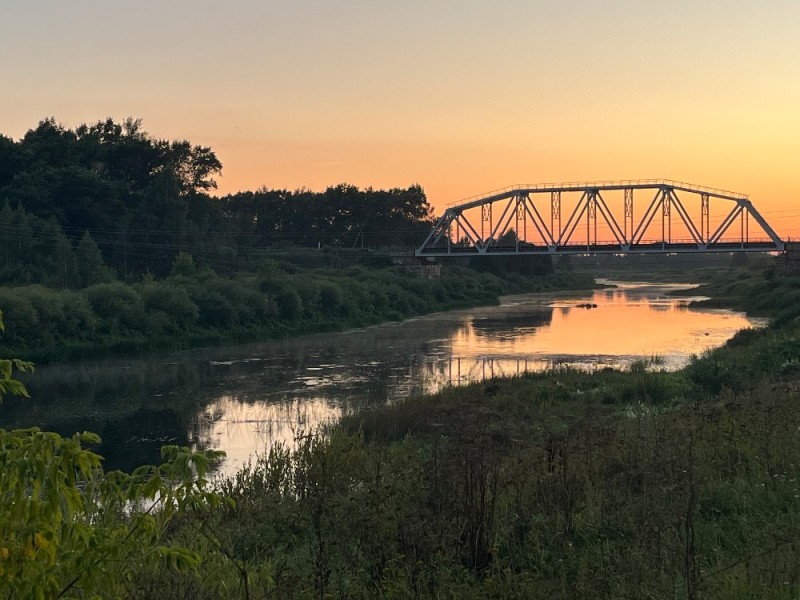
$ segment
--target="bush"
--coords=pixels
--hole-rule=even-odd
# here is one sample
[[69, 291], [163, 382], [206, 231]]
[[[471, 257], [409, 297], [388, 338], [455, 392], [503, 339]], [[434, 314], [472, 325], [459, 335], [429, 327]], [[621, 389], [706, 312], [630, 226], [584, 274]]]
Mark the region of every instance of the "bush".
[[78, 292], [66, 290], [59, 293], [59, 297], [65, 318], [62, 329], [57, 333], [65, 339], [74, 338], [81, 339], [85, 339], [90, 337], [96, 328], [97, 320], [86, 297]]
[[302, 310], [303, 306], [302, 301], [298, 293], [294, 290], [290, 288], [285, 288], [276, 296], [276, 301], [279, 311], [280, 316], [285, 319], [294, 319], [298, 317]]
[[295, 278], [292, 282], [293, 287], [299, 296], [301, 301], [301, 306], [302, 312], [309, 316], [313, 316], [320, 312], [321, 297], [320, 294], [320, 285], [316, 279], [302, 278]]
[[188, 325], [193, 324], [199, 319], [199, 308], [190, 298], [185, 288], [163, 283], [154, 283], [141, 286], [140, 291], [145, 307], [149, 313], [147, 318], [152, 318], [152, 313], [158, 312], [162, 313], [167, 317], [168, 323], [172, 324], [171, 328], [185, 329]]
[[237, 321], [236, 311], [225, 297], [217, 291], [209, 289], [203, 286], [195, 286], [189, 290], [191, 300], [199, 307], [199, 324], [204, 327], [227, 328], [231, 328], [235, 326]]
[[271, 310], [265, 295], [244, 285], [241, 281], [220, 278], [208, 282], [206, 286], [209, 290], [217, 293], [227, 300], [235, 314], [235, 322], [239, 325], [250, 325], [263, 323], [276, 314], [276, 310]]
[[20, 343], [27, 346], [30, 342], [42, 339], [39, 317], [31, 301], [16, 290], [10, 289], [0, 289], [0, 310], [6, 326], [6, 331], [2, 337], [12, 343]]
[[325, 283], [320, 286], [319, 293], [320, 304], [323, 312], [330, 315], [336, 313], [343, 301], [343, 294], [340, 287], [332, 283]]
[[145, 316], [144, 305], [140, 296], [134, 288], [125, 284], [117, 282], [118, 283], [100, 284], [89, 287], [84, 291], [95, 315], [101, 319], [100, 326], [110, 332], [120, 329], [131, 331], [140, 331], [144, 329], [144, 320]]
[[61, 294], [57, 291], [37, 285], [18, 289], [18, 293], [29, 300], [31, 304], [36, 311], [40, 325], [40, 331], [43, 342], [52, 341], [57, 334], [65, 329], [66, 319], [61, 300]]

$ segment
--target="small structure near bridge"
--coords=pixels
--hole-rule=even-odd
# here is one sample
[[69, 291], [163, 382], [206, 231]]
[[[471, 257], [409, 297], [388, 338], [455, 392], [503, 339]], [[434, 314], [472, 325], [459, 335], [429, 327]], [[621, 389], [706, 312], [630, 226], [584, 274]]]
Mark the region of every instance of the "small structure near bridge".
[[396, 250], [388, 252], [393, 265], [402, 267], [404, 270], [429, 279], [438, 279], [441, 274], [441, 264], [422, 258], [416, 257], [413, 251], [403, 250], [405, 251]]
[[800, 276], [800, 242], [793, 242], [785, 241], [784, 251], [776, 258], [775, 265], [775, 276]]

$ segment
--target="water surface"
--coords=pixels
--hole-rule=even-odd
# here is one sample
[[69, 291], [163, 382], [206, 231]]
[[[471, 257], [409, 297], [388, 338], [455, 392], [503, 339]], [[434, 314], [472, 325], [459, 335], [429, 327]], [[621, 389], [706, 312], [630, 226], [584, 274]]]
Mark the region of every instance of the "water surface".
[[37, 426], [65, 434], [85, 430], [98, 432], [104, 440], [99, 452], [106, 457], [107, 467], [129, 469], [158, 459], [158, 448], [167, 443], [222, 449], [229, 455], [221, 469], [227, 474], [275, 441], [291, 441], [299, 434], [339, 418], [343, 413], [364, 410], [413, 395], [432, 393], [447, 385], [460, 385], [492, 377], [546, 369], [554, 365], [570, 365], [585, 369], [622, 368], [639, 359], [657, 357], [663, 369], [680, 369], [693, 355], [722, 344], [741, 328], [764, 325], [764, 321], [726, 310], [694, 310], [686, 307], [694, 298], [672, 298], [667, 293], [686, 286], [616, 282], [617, 287], [585, 293], [528, 294], [503, 298], [501, 305], [448, 312], [343, 333], [314, 335], [283, 341], [188, 351], [142, 358], [56, 364], [40, 367], [29, 383], [32, 400], [9, 399], [0, 410], [0, 427]]

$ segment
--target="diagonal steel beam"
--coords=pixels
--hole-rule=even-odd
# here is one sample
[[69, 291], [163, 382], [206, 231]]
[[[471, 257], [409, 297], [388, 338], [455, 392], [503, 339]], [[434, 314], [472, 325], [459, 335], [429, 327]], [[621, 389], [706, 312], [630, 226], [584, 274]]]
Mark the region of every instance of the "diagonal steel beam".
[[766, 221], [755, 208], [749, 200], [742, 200], [742, 202], [750, 216], [755, 219], [764, 231], [776, 245], [777, 249], [781, 251], [784, 250], [785, 245], [784, 243]]
[[[417, 255], [447, 255], [441, 247], [446, 236], [449, 250], [453, 235], [458, 235], [474, 251], [483, 254], [513, 225], [516, 230], [525, 227], [525, 233], [517, 231], [517, 243], [511, 253], [594, 252], [615, 252], [614, 248], [626, 252], [712, 252], [731, 251], [731, 243], [723, 240], [737, 219], [741, 220], [742, 233], [734, 251], [768, 251], [770, 245], [777, 250], [784, 250], [785, 244], [745, 195], [667, 180], [556, 184], [545, 184], [507, 188], [448, 208], [428, 233], [423, 243], [416, 251]], [[660, 247], [644, 242], [657, 214], [661, 215], [662, 229], [672, 223], [669, 214], [673, 206], [693, 241], [673, 243], [663, 230]], [[507, 201], [500, 220], [490, 223], [487, 239], [479, 233], [464, 211], [480, 207], [484, 212], [499, 201]], [[600, 191], [620, 191], [625, 193], [624, 216], [625, 227], [621, 228], [617, 217], [601, 193]], [[728, 202], [735, 204], [712, 234], [709, 225], [709, 199], [714, 199], [714, 204]], [[648, 189], [656, 191], [653, 198], [640, 220], [633, 219], [633, 191]], [[698, 195], [701, 200], [700, 228], [678, 195], [677, 191]], [[566, 224], [562, 226], [560, 197], [563, 192], [581, 194]], [[520, 240], [527, 240], [529, 218], [545, 247], [520, 247]], [[751, 216], [771, 240], [750, 242], [748, 221]], [[544, 220], [536, 202], [537, 194], [550, 197], [550, 227]], [[585, 218], [589, 245], [572, 241]], [[610, 231], [602, 241], [597, 234], [598, 211]], [[595, 229], [595, 241], [591, 240], [592, 225]], [[556, 230], [556, 218], [560, 221]]]
[[[504, 210], [494, 229], [490, 233], [490, 238], [485, 243], [486, 248], [498, 239], [500, 235], [504, 235], [514, 213], [512, 211], [509, 215], [509, 210], [517, 201], [518, 196], [513, 196], [506, 205]], [[505, 219], [505, 225], [503, 224]]]
[[690, 216], [675, 192], [674, 189], [671, 193], [672, 203], [677, 209], [679, 215], [697, 244], [703, 244], [702, 236], [695, 225]]
[[663, 205], [664, 189], [659, 189], [645, 212], [635, 231], [631, 236], [631, 246], [640, 243], [643, 237], [646, 232], [659, 208]]
[[526, 201], [524, 208], [540, 235], [543, 241], [546, 246], [554, 247], [556, 243], [553, 238], [552, 232], [550, 230], [547, 226], [538, 210], [533, 202], [527, 203]]
[[439, 220], [416, 252], [417, 254], [429, 244], [436, 234], [437, 230], [440, 232], [431, 245], [435, 246], [441, 238], [443, 234], [447, 229], [452, 219], [453, 210], [449, 209], [448, 208]]
[[558, 246], [567, 244], [584, 214], [588, 209], [589, 192], [585, 190], [573, 211], [565, 226], [559, 235]]
[[717, 243], [732, 224], [738, 216], [740, 216], [743, 210], [743, 205], [738, 201], [736, 205], [725, 218], [715, 232], [709, 237], [708, 244], [709, 245]]
[[458, 215], [457, 220], [465, 234], [475, 246], [478, 251], [482, 253], [482, 245], [483, 241], [475, 228], [461, 211]]
[[627, 241], [622, 230], [599, 192], [598, 192], [595, 197], [596, 206], [599, 208], [601, 213], [620, 246], [626, 245]]

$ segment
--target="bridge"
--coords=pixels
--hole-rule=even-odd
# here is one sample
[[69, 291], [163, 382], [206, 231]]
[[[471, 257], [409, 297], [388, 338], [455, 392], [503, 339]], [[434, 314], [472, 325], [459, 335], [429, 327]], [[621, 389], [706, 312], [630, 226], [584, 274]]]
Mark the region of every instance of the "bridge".
[[463, 255], [608, 254], [640, 253], [783, 252], [786, 245], [753, 205], [747, 195], [670, 180], [640, 180], [632, 181], [521, 185], [501, 189], [448, 207], [420, 247], [414, 251], [417, 257], [439, 257]]

